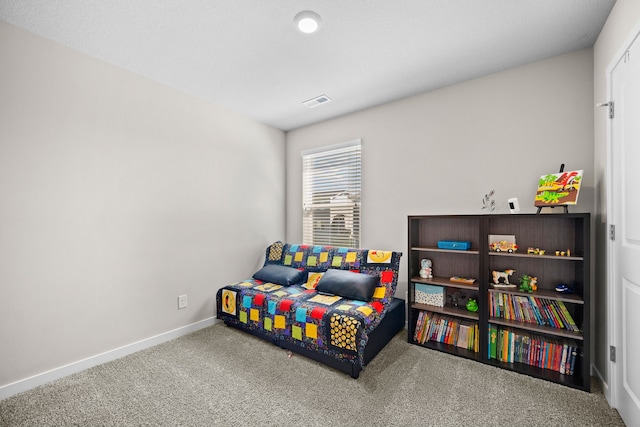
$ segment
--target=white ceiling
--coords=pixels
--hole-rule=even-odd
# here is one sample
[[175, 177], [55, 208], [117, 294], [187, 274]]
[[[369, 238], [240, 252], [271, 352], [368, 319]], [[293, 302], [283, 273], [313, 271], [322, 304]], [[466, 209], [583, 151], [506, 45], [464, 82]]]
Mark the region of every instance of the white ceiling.
[[[108, 62], [284, 130], [289, 130], [373, 106], [593, 45], [616, 0], [100, 0], [0, 0], [0, 19]], [[300, 34], [293, 26], [293, 17], [302, 10], [314, 10], [324, 19], [320, 31], [311, 35]], [[333, 102], [310, 109], [301, 103], [325, 93]]]

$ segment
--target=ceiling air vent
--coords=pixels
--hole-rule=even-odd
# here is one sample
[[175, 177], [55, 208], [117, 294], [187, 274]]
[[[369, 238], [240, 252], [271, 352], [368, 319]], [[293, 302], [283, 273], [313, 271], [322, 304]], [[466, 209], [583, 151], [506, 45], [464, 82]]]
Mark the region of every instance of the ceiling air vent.
[[303, 104], [310, 108], [312, 108], [322, 104], [325, 104], [331, 101], [331, 100], [332, 99], [325, 95], [321, 95], [317, 97], [303, 102]]

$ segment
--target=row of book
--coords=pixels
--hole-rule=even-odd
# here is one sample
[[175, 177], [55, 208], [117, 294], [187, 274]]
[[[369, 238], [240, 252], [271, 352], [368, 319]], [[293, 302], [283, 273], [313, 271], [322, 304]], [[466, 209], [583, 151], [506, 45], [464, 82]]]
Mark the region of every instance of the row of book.
[[516, 362], [554, 371], [567, 375], [573, 375], [579, 348], [576, 343], [570, 340], [551, 339], [546, 337], [514, 331], [491, 324], [489, 324], [489, 335], [488, 358], [508, 363]]
[[475, 352], [479, 352], [479, 335], [477, 322], [470, 321], [466, 321], [453, 317], [425, 311], [420, 311], [416, 322], [416, 326], [414, 334], [414, 341], [418, 343], [423, 344], [428, 341], [432, 341], [452, 345]]
[[579, 331], [579, 329], [564, 303], [560, 301], [536, 297], [532, 295], [524, 296], [498, 292], [489, 292], [489, 304], [490, 316], [500, 318], [530, 323], [573, 331]]

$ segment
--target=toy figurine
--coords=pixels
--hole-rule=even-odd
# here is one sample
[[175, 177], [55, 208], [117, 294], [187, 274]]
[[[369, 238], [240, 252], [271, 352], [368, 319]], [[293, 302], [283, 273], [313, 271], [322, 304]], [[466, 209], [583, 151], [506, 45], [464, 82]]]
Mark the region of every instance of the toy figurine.
[[512, 253], [518, 250], [519, 247], [513, 242], [509, 242], [505, 240], [501, 240], [501, 241], [491, 243], [490, 245], [490, 249], [496, 252], [505, 252]]
[[560, 293], [568, 294], [573, 293], [575, 292], [574, 287], [573, 285], [570, 286], [566, 284], [558, 284], [555, 288], [556, 291]]
[[421, 268], [419, 272], [420, 277], [423, 278], [428, 279], [433, 278], [432, 269], [432, 261], [429, 259], [422, 259], [421, 262]]
[[456, 308], [463, 304], [463, 302], [466, 297], [465, 295], [459, 292], [455, 292], [454, 294], [448, 296], [451, 305]]
[[544, 249], [529, 247], [527, 251], [528, 254], [543, 255], [545, 255], [545, 251]]
[[519, 280], [520, 284], [519, 289], [519, 291], [524, 292], [528, 292], [530, 293], [536, 290], [537, 290], [537, 277], [532, 277], [528, 275], [524, 274]]
[[469, 311], [473, 312], [477, 312], [479, 308], [476, 300], [472, 298], [469, 298], [466, 304], [466, 309]]
[[[517, 285], [509, 283], [509, 277], [516, 271], [512, 269], [508, 269], [503, 271], [492, 271], [493, 281], [493, 287], [514, 287]], [[501, 283], [501, 279], [505, 280]]]

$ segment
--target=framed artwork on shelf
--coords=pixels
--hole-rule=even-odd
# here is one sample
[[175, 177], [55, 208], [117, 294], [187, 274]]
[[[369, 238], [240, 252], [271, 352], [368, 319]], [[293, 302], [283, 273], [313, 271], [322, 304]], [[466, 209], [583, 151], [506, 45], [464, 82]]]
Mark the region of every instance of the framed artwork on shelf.
[[583, 170], [578, 170], [566, 172], [554, 173], [541, 176], [539, 181], [535, 199], [534, 206], [539, 208], [544, 207], [550, 207], [572, 205], [576, 205], [577, 202], [583, 174]]

